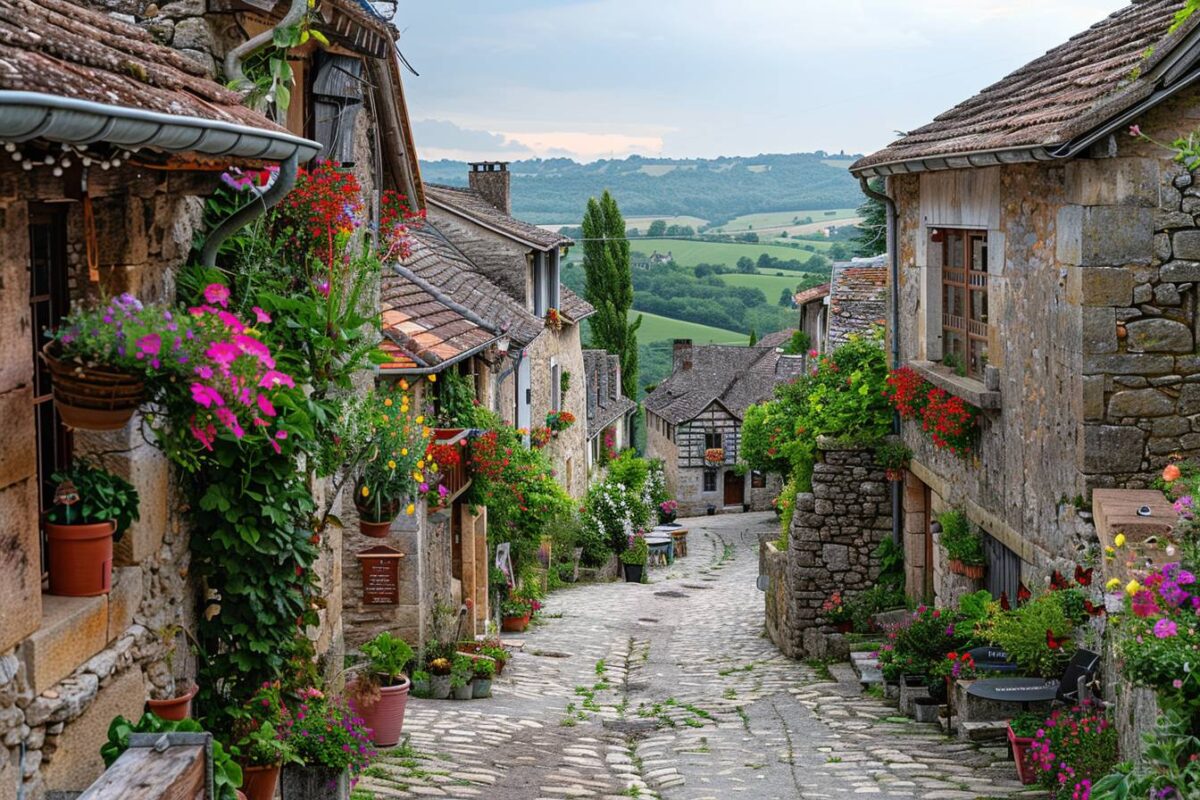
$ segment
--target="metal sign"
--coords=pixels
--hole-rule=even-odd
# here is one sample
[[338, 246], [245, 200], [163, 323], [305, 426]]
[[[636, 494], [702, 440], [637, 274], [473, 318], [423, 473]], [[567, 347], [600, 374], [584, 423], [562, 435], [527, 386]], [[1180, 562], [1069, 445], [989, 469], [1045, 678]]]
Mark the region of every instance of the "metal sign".
[[403, 553], [386, 545], [379, 545], [356, 553], [361, 569], [362, 591], [362, 604], [367, 605], [399, 605], [399, 559], [405, 557]]

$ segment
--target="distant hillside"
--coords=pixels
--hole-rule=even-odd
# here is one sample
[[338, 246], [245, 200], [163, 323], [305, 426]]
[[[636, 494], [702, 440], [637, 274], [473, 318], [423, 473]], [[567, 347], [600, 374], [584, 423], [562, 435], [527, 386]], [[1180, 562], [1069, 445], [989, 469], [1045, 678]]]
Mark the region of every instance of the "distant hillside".
[[[709, 159], [666, 159], [632, 156], [623, 160], [603, 160], [583, 165], [566, 158], [511, 162], [513, 213], [535, 223], [578, 223], [588, 198], [608, 189], [616, 196], [625, 217], [687, 215], [699, 216], [718, 224], [741, 215], [763, 212], [857, 207], [863, 200], [857, 181], [845, 170], [855, 157], [820, 152]], [[420, 164], [424, 181], [455, 185], [466, 185], [468, 168], [464, 162], [443, 160]]]

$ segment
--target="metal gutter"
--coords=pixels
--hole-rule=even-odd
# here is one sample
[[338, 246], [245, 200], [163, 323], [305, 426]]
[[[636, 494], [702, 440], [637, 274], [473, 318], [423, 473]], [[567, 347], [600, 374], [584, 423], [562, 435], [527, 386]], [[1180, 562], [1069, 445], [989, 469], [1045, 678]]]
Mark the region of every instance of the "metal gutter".
[[[887, 211], [887, 226], [886, 239], [890, 265], [892, 333], [891, 357], [892, 369], [897, 369], [900, 365], [900, 316], [898, 236], [898, 211], [895, 201], [888, 194], [878, 192], [871, 188], [867, 177], [859, 176], [860, 187], [865, 195], [884, 204]], [[891, 481], [892, 532], [893, 540], [899, 546], [903, 542], [901, 497], [900, 482]], [[900, 434], [900, 420], [898, 412], [894, 412], [892, 426], [894, 434]]]
[[36, 92], [0, 91], [0, 140], [16, 142], [38, 139], [78, 145], [105, 142], [128, 149], [151, 148], [168, 152], [196, 152], [210, 155], [278, 161], [294, 158], [297, 162], [310, 160], [320, 152], [321, 144], [286, 132], [197, 117], [167, 114], [143, 109], [99, 103]]
[[291, 190], [294, 186], [298, 170], [297, 155], [293, 154], [282, 163], [279, 171], [270, 187], [259, 195], [255, 195], [252, 199], [221, 222], [213, 231], [206, 240], [201, 253], [201, 264], [207, 267], [214, 267], [220, 247], [228, 237], [280, 202]]

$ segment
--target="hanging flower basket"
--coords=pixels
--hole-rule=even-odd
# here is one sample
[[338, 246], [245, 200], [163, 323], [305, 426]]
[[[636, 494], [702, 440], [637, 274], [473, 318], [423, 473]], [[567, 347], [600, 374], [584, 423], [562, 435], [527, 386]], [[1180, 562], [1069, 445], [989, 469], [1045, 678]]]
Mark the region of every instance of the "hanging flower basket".
[[550, 308], [547, 312], [544, 319], [547, 327], [555, 331], [561, 331], [564, 323], [562, 316], [557, 308]]
[[705, 466], [712, 468], [718, 467], [725, 462], [725, 452], [723, 448], [710, 448], [705, 451], [704, 458]]
[[124, 427], [144, 399], [145, 393], [144, 383], [133, 375], [101, 366], [86, 365], [80, 362], [60, 358], [61, 346], [56, 340], [43, 347], [41, 355], [51, 373], [54, 403], [64, 424], [72, 428], [101, 431], [118, 430]]

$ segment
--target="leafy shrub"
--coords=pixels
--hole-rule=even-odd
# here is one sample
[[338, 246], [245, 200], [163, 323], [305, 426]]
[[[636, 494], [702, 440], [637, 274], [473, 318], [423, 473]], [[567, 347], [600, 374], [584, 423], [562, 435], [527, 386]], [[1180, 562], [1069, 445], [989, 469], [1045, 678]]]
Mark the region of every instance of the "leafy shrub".
[[970, 636], [961, 631], [956, 613], [921, 606], [912, 616], [888, 630], [888, 641], [879, 651], [880, 666], [885, 678], [891, 681], [897, 680], [904, 674], [931, 675], [949, 652], [958, 650], [970, 641]]
[[969, 521], [962, 511], [952, 510], [939, 515], [938, 520], [941, 527], [940, 542], [949, 559], [961, 561], [964, 565], [981, 565], [985, 563], [982, 537]]
[[981, 632], [988, 641], [1004, 649], [1025, 674], [1049, 678], [1060, 676], [1072, 653], [1069, 644], [1052, 649], [1048, 643], [1048, 635], [1057, 638], [1068, 637], [1074, 625], [1064, 610], [1063, 591], [1048, 591], [1008, 612], [1002, 612], [992, 617]]
[[1030, 746], [1030, 757], [1038, 770], [1038, 782], [1056, 800], [1075, 800], [1088, 797], [1093, 783], [1112, 769], [1118, 758], [1118, 735], [1115, 726], [1104, 710], [1095, 704], [1086, 703], [1068, 710], [1055, 710], [1035, 733], [1034, 741]]

